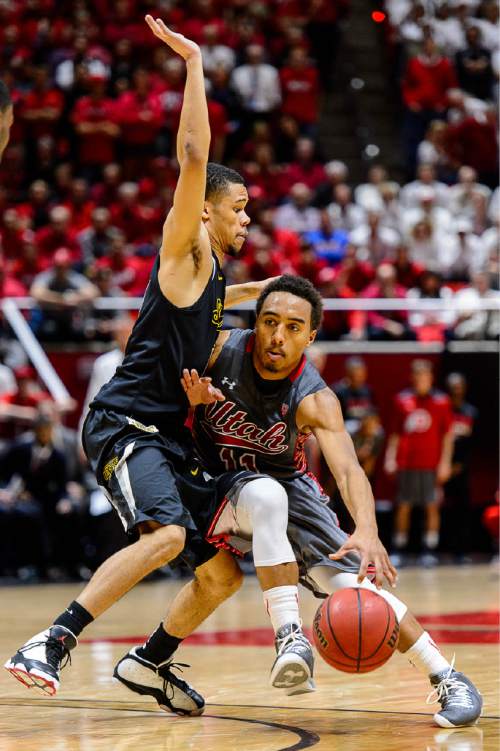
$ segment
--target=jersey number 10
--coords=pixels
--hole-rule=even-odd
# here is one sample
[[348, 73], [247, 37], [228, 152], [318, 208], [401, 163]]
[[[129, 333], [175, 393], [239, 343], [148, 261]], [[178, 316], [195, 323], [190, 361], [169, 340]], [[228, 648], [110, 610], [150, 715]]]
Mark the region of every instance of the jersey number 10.
[[255, 454], [248, 452], [242, 454], [235, 459], [233, 448], [227, 447], [223, 447], [220, 451], [220, 458], [225, 467], [226, 471], [232, 471], [240, 469], [245, 469], [252, 472], [258, 473], [258, 469], [256, 463], [256, 458]]

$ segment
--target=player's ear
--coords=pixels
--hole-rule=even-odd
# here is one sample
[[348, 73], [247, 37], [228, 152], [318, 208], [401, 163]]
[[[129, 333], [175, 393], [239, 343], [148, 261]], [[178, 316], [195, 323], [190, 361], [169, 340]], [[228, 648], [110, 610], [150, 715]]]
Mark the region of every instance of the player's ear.
[[309, 347], [315, 340], [318, 332], [316, 331], [318, 330], [312, 330], [310, 334], [308, 344], [305, 346]]
[[204, 222], [208, 221], [209, 217], [209, 213], [208, 202], [205, 201], [202, 213], [202, 221]]

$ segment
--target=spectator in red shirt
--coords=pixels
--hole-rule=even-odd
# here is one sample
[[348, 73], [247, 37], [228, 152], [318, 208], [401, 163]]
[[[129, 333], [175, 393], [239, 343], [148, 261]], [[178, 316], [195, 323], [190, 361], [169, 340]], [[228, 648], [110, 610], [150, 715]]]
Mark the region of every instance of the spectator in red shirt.
[[248, 262], [249, 277], [258, 281], [271, 277], [279, 275], [283, 272], [280, 255], [273, 247], [272, 238], [256, 226], [255, 228], [251, 230], [249, 241], [249, 249], [252, 255]]
[[154, 192], [154, 183], [146, 178], [139, 183], [127, 182], [122, 184], [118, 191], [119, 201], [111, 206], [111, 215], [113, 225], [119, 228], [124, 232], [128, 242], [141, 243], [147, 243], [154, 242], [161, 229], [162, 217], [162, 208], [151, 199], [151, 192]]
[[3, 255], [8, 258], [15, 258], [21, 241], [22, 233], [26, 230], [29, 225], [27, 218], [20, 215], [14, 208], [10, 208], [3, 212], [2, 221], [0, 228], [0, 245]]
[[282, 191], [283, 172], [280, 166], [276, 164], [275, 153], [271, 144], [267, 143], [261, 143], [256, 146], [254, 160], [246, 163], [242, 169], [243, 176], [249, 186], [258, 186], [262, 191], [266, 199], [272, 203], [276, 203]]
[[29, 200], [23, 204], [19, 204], [16, 208], [19, 214], [29, 217], [30, 221], [30, 225], [32, 229], [36, 230], [48, 224], [49, 220], [50, 204], [50, 193], [48, 184], [42, 180], [36, 180], [29, 186]]
[[33, 71], [33, 89], [26, 96], [22, 109], [22, 117], [26, 124], [26, 137], [33, 143], [43, 135], [54, 135], [54, 126], [61, 114], [64, 102], [62, 93], [50, 85], [48, 67], [40, 66]]
[[208, 98], [207, 103], [208, 113], [211, 133], [210, 154], [209, 158], [214, 161], [219, 163], [223, 160], [226, 144], [226, 137], [229, 127], [226, 111], [223, 105], [212, 99]]
[[[360, 320], [356, 327], [356, 334], [360, 339], [366, 333], [371, 340], [387, 340], [416, 339], [415, 334], [408, 325], [408, 319], [407, 312], [403, 310], [395, 311], [380, 311], [372, 310], [360, 315]], [[360, 296], [364, 298], [406, 298], [406, 290], [397, 283], [395, 269], [390, 263], [382, 263], [377, 268], [375, 281], [370, 284]]]
[[71, 218], [70, 222], [72, 230], [78, 232], [90, 226], [92, 213], [95, 207], [94, 203], [89, 197], [89, 187], [87, 181], [82, 178], [76, 178], [71, 181], [69, 198], [62, 204], [68, 208], [71, 213]]
[[391, 262], [396, 272], [396, 280], [397, 284], [406, 289], [410, 289], [418, 286], [421, 275], [424, 271], [424, 267], [419, 264], [413, 262], [410, 257], [410, 252], [406, 244], [400, 244], [395, 251], [395, 258]]
[[29, 290], [35, 277], [47, 268], [48, 262], [43, 262], [38, 255], [38, 249], [35, 240], [35, 235], [32, 230], [25, 230], [22, 235], [19, 251], [16, 258], [11, 262], [10, 269], [11, 275], [23, 285], [26, 290]]
[[27, 296], [28, 292], [25, 286], [20, 281], [7, 271], [5, 262], [0, 257], [0, 298], [9, 297], [20, 297]]
[[360, 261], [357, 256], [357, 248], [351, 244], [347, 244], [343, 258], [335, 269], [333, 275], [333, 279], [342, 287], [347, 287], [355, 293], [360, 293], [366, 288], [373, 279], [375, 274], [373, 266], [369, 263], [364, 261]]
[[447, 150], [454, 162], [474, 168], [478, 174], [479, 182], [484, 183], [493, 189], [498, 186], [498, 143], [497, 139], [498, 125], [496, 114], [496, 109], [492, 107], [483, 112], [467, 116], [459, 123], [448, 128], [447, 137]]
[[313, 139], [302, 137], [297, 140], [295, 151], [295, 160], [285, 170], [283, 176], [283, 195], [287, 192], [289, 186], [298, 183], [302, 183], [308, 186], [312, 190], [316, 190], [326, 179], [326, 174], [322, 163], [315, 159], [315, 144]]
[[300, 254], [298, 260], [295, 265], [295, 272], [299, 275], [309, 280], [315, 287], [319, 287], [321, 283], [321, 278], [320, 273], [327, 265], [327, 261], [317, 258], [313, 244], [309, 240], [303, 239], [300, 242]]
[[400, 554], [408, 545], [412, 507], [425, 507], [425, 522], [424, 543], [427, 552], [422, 561], [426, 565], [432, 565], [437, 561], [432, 554], [437, 548], [439, 543], [440, 513], [438, 487], [450, 478], [453, 447], [452, 414], [449, 397], [443, 393], [433, 389], [433, 369], [430, 361], [418, 359], [411, 363], [412, 388], [399, 393], [395, 399], [393, 428], [388, 443], [384, 468], [390, 474], [398, 473], [398, 485], [394, 543], [395, 550]]
[[277, 249], [281, 257], [294, 268], [300, 257], [300, 247], [299, 236], [294, 232], [288, 229], [278, 228], [274, 227], [274, 218], [275, 210], [269, 208], [265, 208], [257, 214], [257, 222], [265, 233], [269, 235], [272, 239], [273, 246]]
[[303, 47], [298, 46], [291, 49], [288, 60], [288, 65], [281, 68], [280, 73], [283, 101], [281, 111], [295, 118], [299, 124], [302, 134], [314, 137], [316, 130], [316, 124], [318, 120], [318, 96], [319, 90], [318, 71], [311, 63]]
[[155, 155], [156, 142], [163, 124], [163, 108], [159, 96], [152, 91], [150, 75], [146, 69], [138, 68], [134, 71], [133, 80], [133, 88], [120, 96], [117, 102], [117, 120], [122, 129], [121, 144], [124, 150], [124, 171], [126, 176], [130, 176], [144, 173], [144, 169], [148, 166], [149, 160]]
[[73, 110], [71, 118], [79, 138], [79, 149], [78, 156], [81, 169], [88, 178], [94, 180], [100, 177], [104, 165], [114, 161], [116, 141], [120, 131], [117, 122], [116, 104], [113, 100], [105, 96], [106, 80], [102, 77], [95, 77], [89, 81], [91, 87], [89, 95], [78, 99]]
[[[13, 393], [7, 394], [3, 394], [0, 400], [2, 404], [25, 408], [29, 408], [18, 412], [20, 419], [24, 417], [28, 419], [31, 414], [34, 419], [35, 415], [33, 410], [39, 407], [42, 402], [51, 400], [50, 394], [41, 388], [36, 377], [36, 372], [31, 366], [19, 366], [14, 372], [17, 384], [17, 390]], [[16, 419], [16, 411], [12, 411], [10, 414], [12, 418]], [[7, 410], [5, 415], [9, 416], [9, 411]], [[5, 410], [1, 410], [3, 414]]]
[[61, 247], [66, 248], [71, 255], [72, 262], [78, 261], [80, 257], [80, 249], [76, 240], [76, 232], [70, 227], [71, 215], [70, 211], [67, 207], [59, 205], [53, 208], [50, 212], [50, 224], [40, 229], [36, 234], [36, 241], [38, 245], [41, 260], [50, 262], [56, 250]]
[[127, 246], [125, 237], [123, 233], [115, 230], [111, 242], [108, 254], [100, 258], [95, 264], [96, 269], [108, 269], [112, 272], [113, 285], [119, 287], [121, 291], [131, 296], [143, 296], [155, 258], [155, 254], [145, 252], [146, 248], [142, 246], [139, 255], [132, 255], [130, 246]]
[[406, 110], [404, 129], [404, 137], [408, 160], [408, 165], [413, 175], [415, 169], [417, 148], [419, 143], [424, 139], [425, 133], [431, 121], [443, 117], [448, 105], [447, 91], [457, 87], [457, 82], [454, 68], [450, 60], [441, 55], [432, 37], [428, 36], [424, 41], [422, 53], [410, 60], [402, 81], [402, 95]]
[[91, 189], [91, 196], [95, 203], [100, 206], [109, 206], [118, 200], [118, 193], [119, 187], [122, 181], [122, 171], [120, 165], [116, 163], [111, 163], [104, 166], [102, 173], [102, 181], [93, 185]]

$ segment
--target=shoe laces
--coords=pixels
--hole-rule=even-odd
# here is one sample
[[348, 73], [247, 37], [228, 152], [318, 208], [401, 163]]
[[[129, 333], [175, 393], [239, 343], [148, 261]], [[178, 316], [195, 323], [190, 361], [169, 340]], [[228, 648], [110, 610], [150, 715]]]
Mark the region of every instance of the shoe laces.
[[[188, 668], [191, 666], [185, 663], [167, 662], [157, 668], [158, 675], [163, 679], [163, 690], [168, 700], [170, 701], [174, 698], [175, 686], [168, 674], [174, 669], [182, 673], [184, 668]], [[165, 671], [166, 675], [160, 672], [160, 670]]]
[[52, 636], [48, 636], [46, 640], [35, 642], [30, 642], [19, 649], [18, 651], [22, 653], [34, 647], [45, 646], [47, 663], [57, 671], [61, 670], [69, 663], [71, 666], [71, 656], [70, 651], [63, 641]]
[[279, 657], [288, 647], [296, 642], [308, 647], [309, 643], [301, 629], [301, 625], [297, 625], [297, 627], [292, 629], [290, 632], [282, 637], [276, 639], [277, 656]]
[[437, 703], [441, 703], [444, 709], [454, 706], [466, 707], [471, 708], [473, 705], [470, 688], [465, 682], [452, 675], [454, 668], [455, 657], [454, 655], [447, 673], [429, 694], [426, 701], [427, 704]]

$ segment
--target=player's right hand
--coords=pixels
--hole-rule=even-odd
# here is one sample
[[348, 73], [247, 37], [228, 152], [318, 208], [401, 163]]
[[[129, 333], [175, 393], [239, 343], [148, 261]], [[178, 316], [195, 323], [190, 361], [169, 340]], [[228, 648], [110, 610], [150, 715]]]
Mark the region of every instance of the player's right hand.
[[197, 56], [201, 57], [200, 47], [194, 42], [188, 39], [181, 34], [171, 31], [160, 18], [155, 19], [148, 14], [145, 19], [152, 32], [175, 52], [181, 56], [186, 61], [191, 58]]
[[219, 401], [224, 401], [225, 397], [222, 392], [211, 384], [212, 379], [209, 377], [199, 377], [198, 373], [194, 368], [190, 371], [184, 368], [181, 384], [188, 398], [189, 402], [192, 407], [202, 404], [210, 404]]

